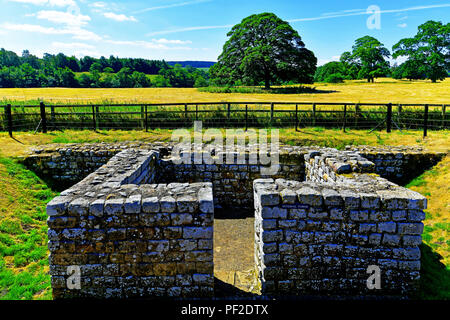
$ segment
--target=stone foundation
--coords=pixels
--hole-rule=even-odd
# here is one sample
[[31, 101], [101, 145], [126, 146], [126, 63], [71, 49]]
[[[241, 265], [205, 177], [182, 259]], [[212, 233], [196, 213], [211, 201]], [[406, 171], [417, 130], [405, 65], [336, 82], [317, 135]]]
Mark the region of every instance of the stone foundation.
[[[420, 266], [420, 252], [419, 247], [423, 226], [421, 222], [425, 217], [423, 210], [426, 206], [425, 198], [414, 192], [397, 186], [381, 178], [363, 175], [345, 183], [333, 185], [270, 179], [256, 180], [254, 184], [255, 194], [255, 259], [259, 268], [263, 294], [272, 295], [373, 295], [406, 295], [414, 291], [418, 285]], [[381, 290], [371, 290], [367, 287], [368, 271], [369, 266], [378, 266], [381, 272]]]
[[[255, 212], [255, 264], [259, 272], [264, 295], [302, 295], [306, 294], [333, 295], [407, 295], [415, 290], [419, 278], [421, 237], [426, 199], [379, 176], [387, 175], [389, 163], [398, 179], [411, 176], [405, 168], [406, 163], [417, 162], [420, 157], [404, 155], [401, 162], [398, 154], [364, 157], [364, 152], [372, 155], [366, 147], [340, 151], [330, 148], [283, 146], [278, 150], [279, 161], [277, 173], [269, 176], [263, 172], [269, 166], [250, 162], [253, 148], [245, 148], [232, 153], [215, 151], [209, 155], [212, 160], [180, 164], [181, 154], [173, 154], [173, 146], [169, 144], [126, 143], [121, 145], [103, 144], [41, 148], [24, 161], [35, 170], [56, 180], [70, 181], [83, 177], [82, 181], [64, 191], [47, 205], [49, 233], [50, 265], [54, 298], [73, 298], [95, 297], [99, 298], [174, 297], [213, 296], [213, 230], [214, 208], [224, 210], [238, 216], [245, 212]], [[368, 278], [367, 267], [375, 265], [381, 270], [381, 290], [368, 290], [366, 283]], [[69, 288], [75, 271], [80, 271], [80, 289]], [[443, 154], [424, 154], [435, 163]], [[195, 153], [183, 155], [195, 161]], [[225, 163], [225, 158], [234, 159], [233, 163]]]
[[[146, 184], [154, 181], [156, 164], [159, 154], [155, 151], [139, 151], [131, 149], [116, 155], [103, 167], [50, 202], [47, 207], [49, 232], [50, 268], [54, 298], [136, 298], [169, 296], [180, 297], [213, 296], [213, 206], [212, 185], [208, 183], [180, 184]], [[70, 288], [69, 283], [74, 268], [79, 268], [79, 288]]]

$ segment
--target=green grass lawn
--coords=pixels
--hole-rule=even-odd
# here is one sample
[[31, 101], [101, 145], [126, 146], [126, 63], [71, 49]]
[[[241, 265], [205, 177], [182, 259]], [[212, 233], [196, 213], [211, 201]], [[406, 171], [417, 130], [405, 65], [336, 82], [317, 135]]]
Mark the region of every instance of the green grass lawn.
[[2, 191], [0, 199], [0, 299], [51, 299], [50, 278], [48, 271], [47, 229], [46, 222], [47, 216], [45, 210], [46, 203], [56, 196], [56, 192], [51, 190], [32, 172], [14, 160], [8, 158], [0, 157], [0, 187]]

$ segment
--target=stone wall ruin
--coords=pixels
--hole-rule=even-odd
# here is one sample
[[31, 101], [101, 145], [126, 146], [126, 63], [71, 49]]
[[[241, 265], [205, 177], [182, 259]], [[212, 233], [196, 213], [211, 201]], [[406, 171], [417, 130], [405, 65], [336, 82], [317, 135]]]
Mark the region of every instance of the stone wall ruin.
[[[255, 264], [259, 271], [263, 295], [303, 295], [307, 294], [330, 295], [406, 295], [415, 289], [419, 278], [421, 237], [426, 199], [420, 195], [383, 178], [395, 176], [398, 182], [411, 174], [405, 168], [409, 162], [437, 163], [444, 155], [399, 147], [376, 158], [376, 149], [365, 147], [350, 147], [343, 151], [330, 148], [289, 146], [280, 146], [278, 174], [269, 177], [261, 174], [262, 165], [240, 164], [179, 164], [171, 154], [173, 146], [167, 143], [130, 143], [118, 145], [98, 144], [86, 145], [52, 146], [40, 148], [24, 160], [26, 164], [42, 175], [68, 182], [79, 182], [64, 191], [47, 205], [49, 233], [50, 265], [54, 298], [86, 298], [203, 297], [214, 296], [213, 236], [214, 212], [229, 211], [239, 215], [240, 209], [255, 211]], [[372, 264], [379, 266], [384, 276], [381, 290], [367, 291], [367, 266]], [[69, 276], [66, 269], [71, 266], [80, 266], [81, 289], [67, 289]], [[248, 160], [248, 150], [240, 150], [245, 154]]]

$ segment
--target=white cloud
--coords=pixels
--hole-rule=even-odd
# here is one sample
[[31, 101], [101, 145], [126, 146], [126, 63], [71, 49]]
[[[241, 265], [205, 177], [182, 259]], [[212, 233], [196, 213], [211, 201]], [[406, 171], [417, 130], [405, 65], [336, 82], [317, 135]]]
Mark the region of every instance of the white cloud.
[[135, 17], [131, 16], [127, 16], [123, 14], [117, 14], [110, 12], [106, 12], [102, 14], [107, 18], [120, 22], [127, 21], [137, 22], [137, 20]]
[[44, 10], [37, 12], [36, 17], [39, 19], [47, 20], [54, 23], [65, 24], [71, 26], [77, 26], [86, 25], [91, 19], [89, 16], [80, 14], [73, 14], [69, 12], [58, 11], [50, 10]]
[[47, 34], [64, 34], [63, 30], [59, 29], [56, 29], [52, 27], [44, 27], [39, 25], [23, 24], [19, 24], [5, 23], [1, 26], [5, 29], [14, 31], [18, 31], [33, 32]]
[[51, 46], [56, 48], [67, 49], [93, 49], [96, 47], [90, 44], [73, 42], [72, 43], [54, 42], [52, 42]]
[[231, 28], [234, 26], [232, 25], [223, 25], [221, 26], [206, 26], [190, 27], [168, 30], [159, 31], [148, 33], [147, 36], [151, 36], [158, 35], [175, 33], [193, 31], [203, 30], [218, 29], [222, 29]]
[[83, 40], [87, 40], [98, 41], [102, 39], [101, 37], [94, 33], [90, 31], [81, 28], [77, 26], [68, 26], [62, 29], [58, 29], [51, 27], [44, 27], [39, 25], [23, 24], [18, 24], [4, 23], [1, 27], [7, 30], [27, 32], [31, 32], [44, 34], [59, 35], [72, 35], [73, 39]]
[[406, 28], [407, 26], [407, 24], [406, 23], [403, 23], [396, 25], [401, 28]]
[[184, 41], [182, 40], [170, 40], [163, 38], [160, 39], [152, 39], [152, 42], [163, 44], [178, 44], [182, 45], [183, 44], [190, 44], [193, 42], [189, 40]]
[[153, 39], [150, 41], [144, 41], [136, 40], [138, 41], [126, 40], [103, 40], [107, 43], [115, 45], [126, 46], [134, 46], [141, 47], [147, 49], [172, 50], [191, 50], [191, 48], [186, 46], [181, 46], [173, 47], [169, 45], [183, 45], [193, 43], [190, 41], [177, 40], [157, 39]]
[[213, 0], [195, 0], [193, 1], [188, 1], [182, 2], [166, 5], [150, 7], [134, 12], [135, 13], [140, 13], [157, 10], [171, 8], [185, 6], [203, 3], [207, 2], [211, 2]]
[[[353, 16], [364, 15], [369, 14], [365, 11], [349, 12], [350, 10], [346, 10], [348, 11], [346, 14], [345, 12], [332, 14], [328, 15], [323, 15], [316, 17], [307, 18], [303, 18], [287, 20], [289, 22], [311, 21], [327, 19], [333, 18]], [[431, 5], [417, 6], [400, 9], [395, 9], [381, 10], [380, 12], [381, 14], [388, 13], [397, 13], [420, 10], [431, 9], [439, 8], [450, 7], [450, 3], [445, 4]]]
[[100, 2], [96, 2], [89, 4], [90, 7], [99, 8], [103, 8], [107, 7], [107, 4], [104, 2], [98, 1]]
[[40, 5], [46, 5], [58, 7], [74, 6], [76, 5], [75, 1], [71, 0], [10, 0], [8, 1], [14, 2], [27, 4]]

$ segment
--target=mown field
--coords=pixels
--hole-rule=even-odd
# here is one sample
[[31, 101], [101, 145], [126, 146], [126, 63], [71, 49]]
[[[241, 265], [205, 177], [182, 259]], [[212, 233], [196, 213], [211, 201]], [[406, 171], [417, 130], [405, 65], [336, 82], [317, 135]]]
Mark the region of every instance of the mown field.
[[215, 93], [201, 92], [194, 88], [135, 88], [113, 89], [31, 88], [0, 89], [0, 98], [4, 104], [19, 101], [35, 103], [40, 100], [50, 103], [102, 103], [106, 102], [127, 103], [178, 103], [201, 102], [256, 102], [260, 101], [299, 102], [346, 102], [355, 103], [359, 102], [374, 103], [418, 103], [422, 104], [429, 103], [444, 104], [450, 102], [450, 79], [441, 82], [396, 80], [388, 78], [379, 78], [372, 85], [362, 80], [347, 81], [342, 84], [332, 84], [318, 83], [308, 86], [315, 87], [318, 92], [314, 93], [292, 94], [252, 94], [230, 93]]
[[[45, 206], [48, 201], [57, 194], [32, 172], [27, 169], [17, 161], [17, 157], [25, 155], [32, 146], [51, 143], [65, 143], [135, 141], [167, 141], [171, 139], [172, 130], [151, 130], [147, 133], [140, 131], [77, 131], [70, 130], [53, 132], [46, 134], [16, 133], [13, 140], [5, 133], [0, 133], [0, 225], [0, 299], [51, 299], [50, 278], [48, 274], [46, 221]], [[430, 299], [450, 299], [450, 209], [449, 202], [450, 159], [448, 155], [441, 163], [411, 182], [408, 186], [427, 196], [429, 200], [422, 248], [422, 284], [417, 298]], [[280, 139], [283, 143], [303, 145], [333, 146], [341, 149], [348, 145], [419, 145], [432, 150], [450, 152], [450, 131], [432, 131], [427, 139], [422, 139], [422, 131], [396, 131], [390, 134], [379, 132], [368, 134], [367, 130], [350, 130], [343, 134], [341, 130], [318, 128], [302, 129], [300, 133], [292, 129], [280, 129]]]

